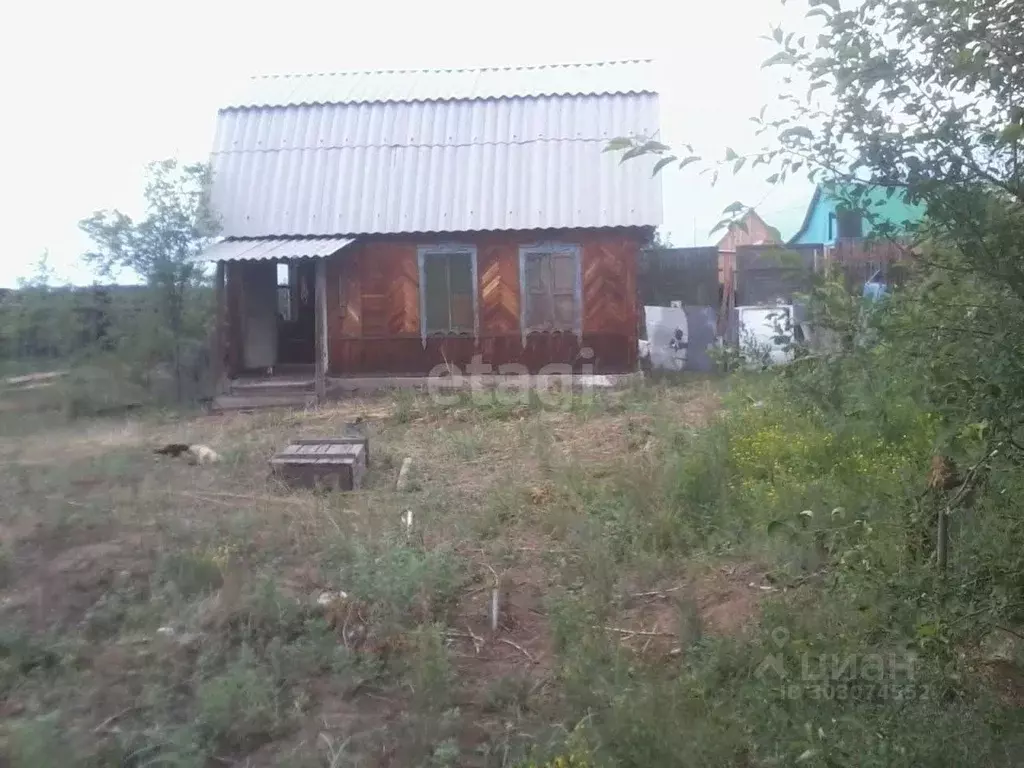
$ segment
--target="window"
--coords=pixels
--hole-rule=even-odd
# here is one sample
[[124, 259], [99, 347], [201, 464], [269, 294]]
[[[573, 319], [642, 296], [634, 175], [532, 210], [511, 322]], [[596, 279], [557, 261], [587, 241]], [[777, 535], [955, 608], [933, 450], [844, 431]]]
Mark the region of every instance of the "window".
[[828, 242], [832, 242], [836, 236], [836, 220], [837, 218], [835, 213], [828, 213], [828, 227], [827, 238]]
[[846, 238], [861, 238], [863, 235], [863, 218], [860, 211], [854, 210], [839, 210], [837, 213], [837, 237], [841, 239]]
[[547, 244], [537, 246], [525, 247], [520, 250], [520, 262], [522, 293], [522, 324], [524, 333], [531, 331], [573, 330], [579, 332], [581, 326], [580, 275], [580, 247], [575, 245]]
[[443, 333], [476, 333], [476, 248], [461, 246], [438, 246], [419, 248], [419, 263], [421, 318], [421, 329], [424, 339], [428, 334]]

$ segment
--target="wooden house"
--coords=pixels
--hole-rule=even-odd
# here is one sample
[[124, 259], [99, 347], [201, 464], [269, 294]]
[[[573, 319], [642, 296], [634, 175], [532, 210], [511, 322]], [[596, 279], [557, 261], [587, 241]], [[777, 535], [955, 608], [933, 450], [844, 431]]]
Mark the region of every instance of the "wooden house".
[[830, 182], [816, 187], [802, 224], [789, 243], [794, 248], [820, 250], [822, 264], [834, 264], [842, 271], [851, 290], [862, 293], [866, 283], [879, 281], [896, 285], [905, 280], [905, 268], [912, 251], [913, 234], [925, 218], [926, 206], [908, 201], [903, 188], [864, 184]]
[[893, 235], [912, 230], [924, 217], [924, 206], [908, 202], [902, 189], [844, 183], [830, 183], [816, 187], [801, 226], [789, 241], [790, 245], [810, 245], [831, 246], [844, 241], [858, 241], [870, 237], [882, 222]]
[[221, 222], [223, 239], [205, 254], [216, 265], [218, 360], [230, 377], [289, 366], [316, 367], [318, 388], [330, 377], [428, 374], [442, 366], [468, 367], [474, 360], [500, 373], [503, 365], [518, 364], [535, 373], [549, 364], [592, 365], [595, 372], [627, 372], [636, 368], [638, 316], [636, 282], [637, 255], [661, 220], [661, 185], [651, 178], [653, 157], [620, 163], [617, 154], [603, 151], [609, 139], [624, 135], [654, 137], [658, 132], [658, 101], [648, 61], [627, 61], [596, 64], [430, 71], [388, 71], [261, 77], [219, 111], [214, 151], [212, 201]]
[[735, 276], [737, 269], [737, 249], [746, 246], [760, 246], [781, 244], [783, 241], [778, 230], [765, 222], [755, 209], [749, 208], [740, 219], [729, 226], [726, 233], [717, 243], [721, 294], [719, 318], [719, 332], [725, 335], [727, 322], [735, 306]]

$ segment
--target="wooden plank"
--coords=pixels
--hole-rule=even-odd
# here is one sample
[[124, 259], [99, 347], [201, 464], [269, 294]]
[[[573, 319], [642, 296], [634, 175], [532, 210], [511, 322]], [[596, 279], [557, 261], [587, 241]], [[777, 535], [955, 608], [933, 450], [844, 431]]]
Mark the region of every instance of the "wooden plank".
[[520, 335], [519, 281], [518, 250], [514, 243], [488, 245], [478, 249], [478, 255], [480, 323], [481, 335], [494, 334]]
[[214, 409], [222, 411], [233, 410], [257, 410], [267, 408], [304, 408], [313, 405], [313, 396], [301, 395], [262, 396], [220, 395], [214, 401]]
[[227, 316], [227, 336], [226, 340], [227, 352], [227, 376], [232, 377], [238, 375], [243, 367], [242, 353], [243, 325], [242, 319], [244, 262], [231, 262], [225, 264], [225, 269]]
[[301, 439], [293, 439], [289, 445], [309, 445], [332, 444], [357, 444], [366, 442], [367, 438], [352, 436], [350, 437], [335, 437], [323, 438]]
[[224, 365], [226, 354], [225, 342], [226, 336], [226, 319], [225, 262], [218, 260], [215, 272], [215, 307], [214, 330], [212, 345], [212, 370], [214, 394], [221, 394], [225, 388], [226, 379]]
[[340, 437], [304, 439], [293, 439], [289, 448], [297, 446], [320, 444], [333, 445], [357, 445], [361, 446], [364, 453], [367, 467], [370, 463], [369, 439], [364, 436], [342, 436]]
[[630, 277], [627, 262], [627, 250], [624, 243], [596, 243], [585, 247], [583, 255], [583, 330], [590, 333], [617, 332], [628, 334], [635, 328], [633, 313], [636, 298], [628, 292]]
[[362, 252], [357, 246], [345, 251], [335, 260], [339, 295], [338, 315], [334, 327], [339, 337], [360, 337], [362, 333], [362, 289], [361, 274]]
[[328, 323], [327, 315], [326, 264], [326, 259], [322, 257], [316, 260], [315, 277], [315, 388], [317, 403], [322, 403], [326, 398], [326, 376], [329, 366]]
[[420, 334], [419, 302], [419, 282], [418, 263], [416, 249], [411, 245], [402, 245], [390, 248], [379, 256], [384, 258], [388, 276], [387, 297], [388, 311], [387, 320], [388, 324], [387, 328], [389, 335]]

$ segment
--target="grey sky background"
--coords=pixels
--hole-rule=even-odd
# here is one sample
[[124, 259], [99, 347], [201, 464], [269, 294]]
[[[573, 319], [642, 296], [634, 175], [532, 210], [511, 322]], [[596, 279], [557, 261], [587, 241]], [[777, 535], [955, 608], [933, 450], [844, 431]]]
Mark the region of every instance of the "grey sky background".
[[[455, 0], [372, 2], [291, 0], [287, 3], [182, 0], [172, 3], [98, 0], [87, 3], [11, 3], [0, 26], [0, 218], [4, 233], [0, 285], [11, 285], [30, 273], [45, 248], [59, 279], [87, 284], [94, 277], [78, 260], [87, 245], [76, 223], [96, 209], [117, 207], [131, 214], [139, 211], [143, 168], [148, 161], [174, 156], [187, 160], [205, 160], [211, 147], [216, 109], [237, 82], [252, 74], [373, 68], [419, 68], [565, 62], [654, 57], [659, 62], [663, 141], [671, 144], [684, 141], [719, 158], [727, 145], [741, 151], [758, 146], [749, 118], [778, 93], [775, 72], [759, 68], [774, 46], [759, 38], [788, 16], [791, 29], [799, 2], [784, 6], [777, 0], [739, 0], [615, 3], [544, 0], [498, 3]], [[664, 184], [665, 229], [676, 246], [703, 245], [718, 238], [709, 234], [723, 207], [735, 200], [757, 205], [763, 216], [788, 236], [799, 225], [812, 190], [800, 180], [772, 190], [757, 171], [721, 179], [717, 187], [689, 171], [666, 171], [656, 183]]]

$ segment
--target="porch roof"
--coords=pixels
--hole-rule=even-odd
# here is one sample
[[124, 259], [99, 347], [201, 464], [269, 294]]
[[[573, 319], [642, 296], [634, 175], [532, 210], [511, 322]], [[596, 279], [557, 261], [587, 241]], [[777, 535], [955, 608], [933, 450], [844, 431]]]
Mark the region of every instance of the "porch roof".
[[224, 240], [213, 245], [200, 255], [201, 260], [210, 262], [227, 261], [277, 260], [299, 258], [312, 258], [329, 256], [355, 242], [354, 238], [335, 237], [252, 238]]

